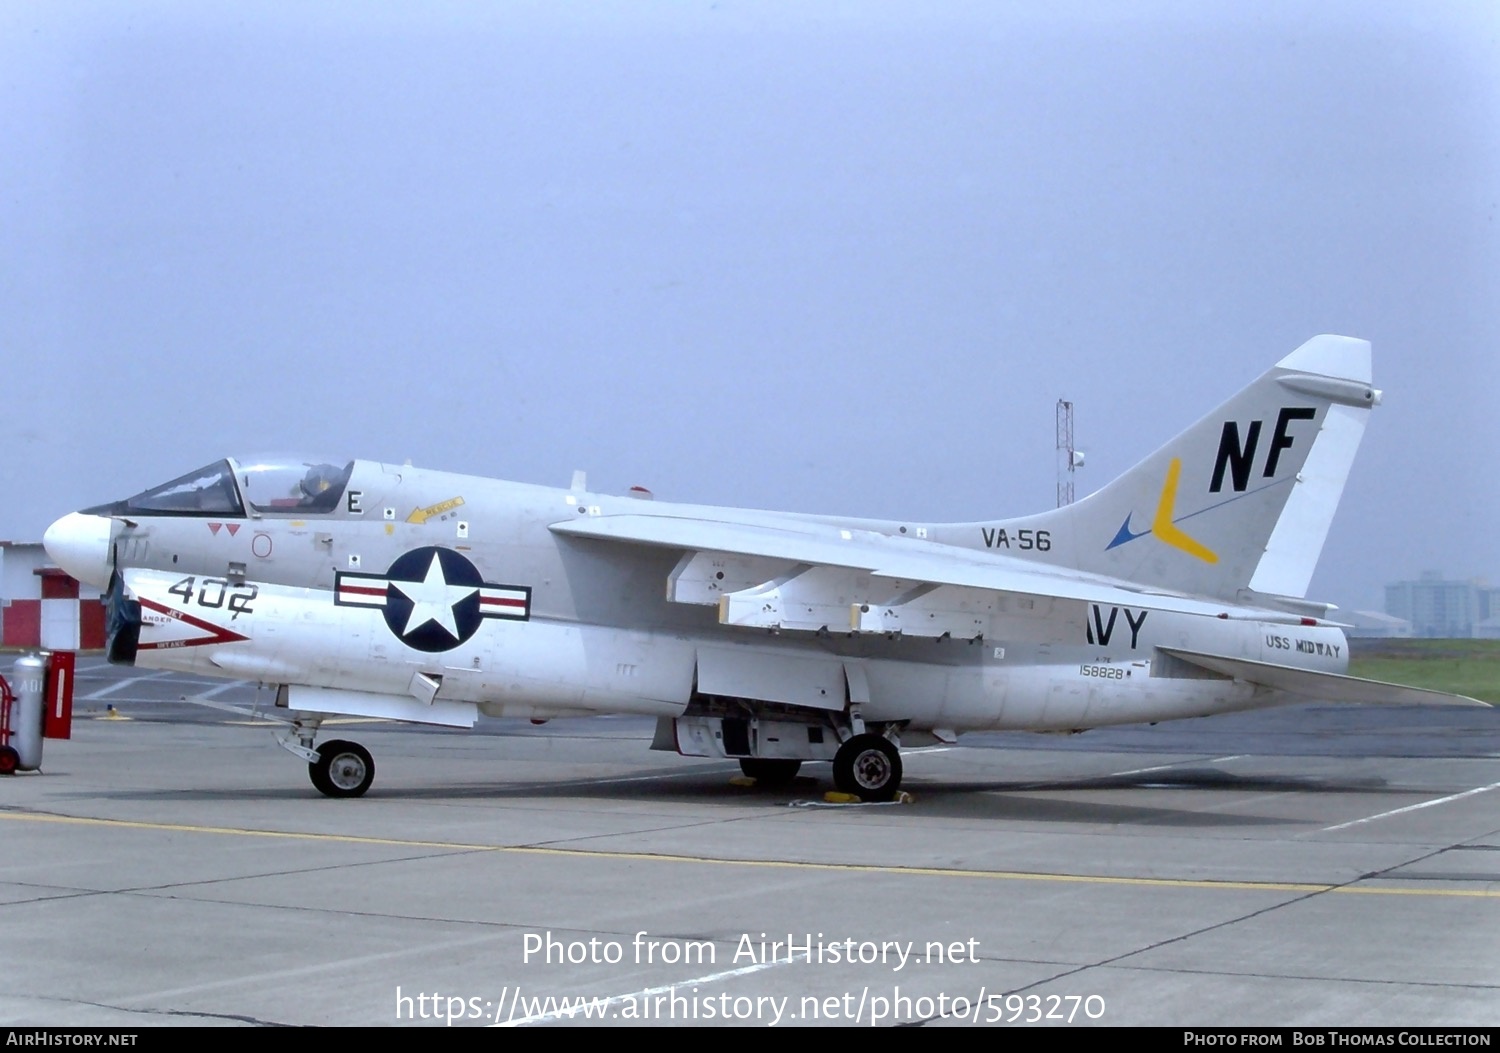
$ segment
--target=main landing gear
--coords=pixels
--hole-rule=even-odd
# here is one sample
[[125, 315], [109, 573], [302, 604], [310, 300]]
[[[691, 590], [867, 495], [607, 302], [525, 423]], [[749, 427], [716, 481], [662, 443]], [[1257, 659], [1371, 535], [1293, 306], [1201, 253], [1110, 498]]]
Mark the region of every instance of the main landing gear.
[[792, 782], [800, 769], [802, 761], [797, 760], [758, 758], [741, 758], [739, 762], [742, 771], [745, 776], [755, 779], [758, 785], [773, 788], [786, 786]]
[[898, 749], [891, 741], [882, 735], [862, 732], [851, 737], [840, 746], [833, 762], [834, 785], [842, 792], [856, 796], [867, 802], [883, 802], [892, 800], [899, 789], [902, 777], [902, 765]]

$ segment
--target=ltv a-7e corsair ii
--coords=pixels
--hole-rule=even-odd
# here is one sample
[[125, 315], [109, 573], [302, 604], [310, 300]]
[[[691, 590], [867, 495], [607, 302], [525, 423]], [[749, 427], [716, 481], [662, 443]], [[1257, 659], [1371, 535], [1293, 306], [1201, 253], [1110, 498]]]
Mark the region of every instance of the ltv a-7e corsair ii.
[[1388, 702], [1469, 700], [1347, 677], [1347, 641], [1326, 606], [1303, 598], [1371, 409], [1378, 403], [1366, 341], [1319, 335], [1117, 481], [1073, 505], [1022, 518], [958, 524], [855, 519], [674, 504], [589, 492], [580, 477], [566, 490], [363, 461], [223, 460], [127, 499], [64, 516], [48, 529], [44, 545], [60, 567], [108, 591], [108, 652], [114, 662], [274, 684], [283, 746], [309, 763], [313, 785], [329, 796], [363, 795], [374, 776], [370, 753], [352, 741], [313, 742], [326, 716], [353, 715], [471, 728], [481, 714], [534, 719], [621, 712], [657, 717], [654, 748], [739, 761], [746, 773], [768, 783], [789, 781], [804, 760], [832, 761], [835, 786], [866, 800], [891, 799], [903, 778], [899, 746], [952, 742], [964, 730], [1066, 731], [1207, 715], [1309, 699]]

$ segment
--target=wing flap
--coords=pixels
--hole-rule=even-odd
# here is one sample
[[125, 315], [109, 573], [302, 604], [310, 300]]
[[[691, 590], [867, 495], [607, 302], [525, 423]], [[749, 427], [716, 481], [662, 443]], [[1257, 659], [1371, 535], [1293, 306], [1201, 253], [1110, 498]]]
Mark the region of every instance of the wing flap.
[[1302, 669], [1243, 659], [1172, 648], [1159, 648], [1162, 652], [1205, 670], [1316, 701], [1411, 705], [1416, 704], [1490, 707], [1489, 703], [1465, 696], [1339, 674]]

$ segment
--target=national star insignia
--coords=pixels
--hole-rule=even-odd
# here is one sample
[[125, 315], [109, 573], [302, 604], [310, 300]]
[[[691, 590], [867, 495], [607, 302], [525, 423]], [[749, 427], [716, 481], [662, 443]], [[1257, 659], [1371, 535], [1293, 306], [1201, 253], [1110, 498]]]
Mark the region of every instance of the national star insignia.
[[439, 625], [457, 641], [461, 638], [454, 615], [454, 606], [478, 591], [477, 585], [451, 585], [445, 577], [438, 554], [434, 552], [424, 579], [418, 583], [392, 579], [390, 584], [412, 600], [411, 614], [401, 635], [408, 636], [416, 629], [430, 621]]

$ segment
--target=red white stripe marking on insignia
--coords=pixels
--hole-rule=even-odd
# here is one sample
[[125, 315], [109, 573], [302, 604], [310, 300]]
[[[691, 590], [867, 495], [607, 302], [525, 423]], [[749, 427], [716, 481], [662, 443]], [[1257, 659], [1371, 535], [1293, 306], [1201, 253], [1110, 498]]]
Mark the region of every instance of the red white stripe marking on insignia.
[[377, 584], [358, 584], [354, 582], [373, 580], [368, 578], [347, 579], [341, 576], [338, 582], [336, 600], [340, 604], [370, 607], [385, 607], [388, 596], [388, 583], [375, 579]]
[[491, 586], [481, 587], [480, 600], [480, 614], [495, 617], [516, 617], [524, 619], [528, 616], [529, 602], [529, 590], [520, 588], [507, 588]]

